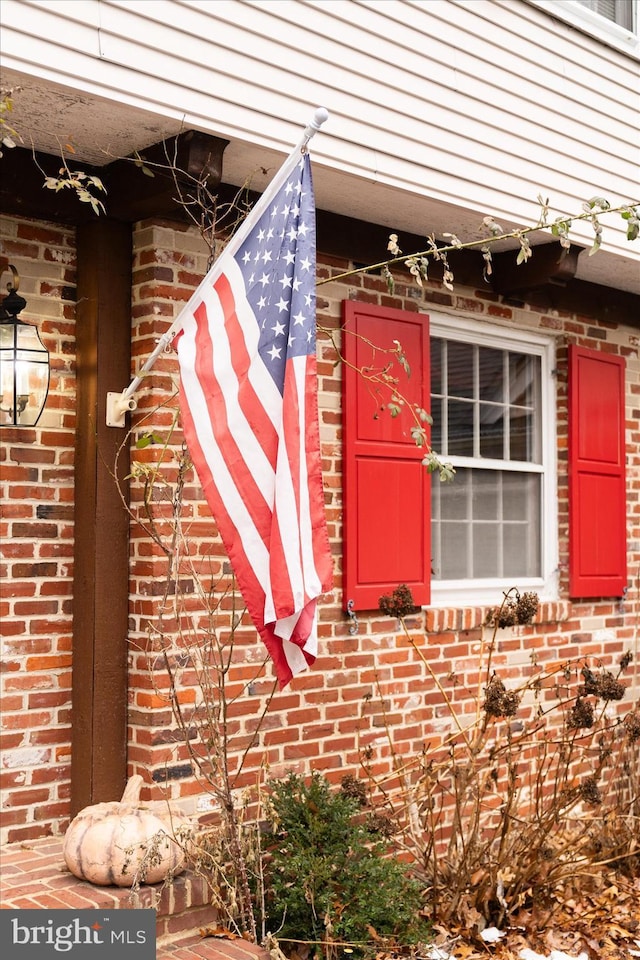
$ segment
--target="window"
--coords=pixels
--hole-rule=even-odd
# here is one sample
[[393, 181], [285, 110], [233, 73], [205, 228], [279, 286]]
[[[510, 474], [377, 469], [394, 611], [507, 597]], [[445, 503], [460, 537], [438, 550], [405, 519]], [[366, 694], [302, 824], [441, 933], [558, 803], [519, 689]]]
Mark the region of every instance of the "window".
[[[380, 597], [406, 582], [418, 604], [437, 606], [494, 605], [508, 587], [535, 591], [545, 600], [558, 596], [558, 533], [556, 457], [555, 350], [552, 338], [448, 315], [429, 315], [345, 300], [343, 424], [343, 603], [347, 610], [376, 610]], [[620, 597], [626, 589], [625, 362], [614, 353], [570, 345], [560, 374], [567, 385], [567, 407], [560, 411], [568, 453], [569, 591], [571, 597]], [[432, 410], [432, 447], [455, 466], [456, 474], [451, 484], [429, 476], [422, 462], [423, 452], [413, 440], [411, 415], [389, 416], [388, 395], [370, 374], [380, 370], [409, 406]], [[398, 343], [406, 362], [398, 363]]]
[[632, 0], [577, 0], [577, 2], [598, 14], [626, 29], [630, 30], [634, 30], [633, 15], [633, 5]]
[[528, 586], [552, 595], [556, 563], [555, 476], [555, 424], [552, 376], [553, 351], [549, 341], [496, 328], [481, 327], [462, 320], [431, 317], [431, 385], [432, 447], [457, 470], [453, 483], [432, 482], [432, 602], [455, 600], [457, 594], [481, 603], [491, 598], [501, 586]]
[[594, 38], [600, 42], [636, 59], [640, 59], [640, 41], [638, 35], [640, 20], [640, 0], [527, 0], [525, 1], [539, 8], [551, 16]]
[[[419, 603], [446, 604], [494, 603], [501, 590], [514, 585], [535, 590], [549, 598], [556, 594], [557, 545], [553, 347], [549, 339], [453, 317], [420, 314], [348, 301], [343, 305], [346, 328], [343, 411], [344, 555], [343, 599], [355, 609], [376, 609], [380, 596], [407, 582]], [[390, 371], [407, 401], [432, 410], [432, 447], [457, 468], [451, 484], [429, 477], [411, 433], [412, 420], [408, 412], [394, 420], [385, 409], [387, 402], [357, 370], [365, 371], [387, 363], [400, 342], [410, 369], [409, 377], [397, 367]]]

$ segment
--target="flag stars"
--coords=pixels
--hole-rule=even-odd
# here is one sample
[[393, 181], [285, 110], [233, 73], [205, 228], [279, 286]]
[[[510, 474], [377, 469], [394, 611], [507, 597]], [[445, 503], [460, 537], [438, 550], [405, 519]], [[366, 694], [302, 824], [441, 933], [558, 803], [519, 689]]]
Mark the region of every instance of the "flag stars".
[[278, 195], [272, 200], [251, 234], [237, 252], [235, 258], [243, 276], [249, 306], [253, 311], [259, 337], [259, 352], [277, 384], [284, 375], [285, 366], [289, 359], [313, 352], [315, 340], [314, 313], [315, 295], [313, 288], [314, 277], [313, 208], [309, 204], [310, 194], [302, 180], [303, 175], [296, 169], [282, 185]]

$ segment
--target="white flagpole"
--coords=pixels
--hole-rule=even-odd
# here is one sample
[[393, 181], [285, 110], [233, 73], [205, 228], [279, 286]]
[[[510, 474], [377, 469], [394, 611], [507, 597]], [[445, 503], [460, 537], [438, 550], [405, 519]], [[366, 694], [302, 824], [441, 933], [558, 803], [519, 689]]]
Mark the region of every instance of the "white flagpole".
[[279, 188], [280, 179], [294, 169], [309, 142], [329, 116], [328, 111], [322, 106], [315, 110], [312, 120], [305, 128], [301, 140], [291, 153], [241, 225], [230, 239], [223, 252], [169, 328], [158, 340], [156, 346], [128, 387], [120, 393], [107, 393], [106, 426], [124, 427], [125, 423], [125, 413], [136, 409], [138, 403], [132, 396], [140, 386], [146, 373], [152, 368], [156, 360], [168, 347], [183, 324], [183, 317], [190, 308], [193, 301], [200, 298], [200, 290], [206, 282], [209, 286], [217, 275], [216, 264], [225, 255], [232, 256], [240, 246], [255, 220], [259, 218], [270, 203], [274, 194]]

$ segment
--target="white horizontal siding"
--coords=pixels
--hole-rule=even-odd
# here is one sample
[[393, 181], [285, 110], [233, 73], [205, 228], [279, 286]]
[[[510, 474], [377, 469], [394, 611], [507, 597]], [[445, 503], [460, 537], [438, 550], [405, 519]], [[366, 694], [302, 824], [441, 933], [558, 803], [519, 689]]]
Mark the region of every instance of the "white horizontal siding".
[[[600, 193], [616, 204], [640, 195], [640, 85], [638, 61], [554, 19], [522, 0], [226, 0], [3, 0], [3, 23], [16, 33], [16, 42], [6, 43], [8, 65], [177, 119], [232, 140], [225, 157], [225, 169], [243, 177], [242, 154], [252, 163], [256, 154], [248, 145], [280, 152], [290, 149], [318, 103], [330, 109], [330, 120], [313, 144], [322, 205], [353, 213], [368, 202], [361, 181], [379, 198], [379, 219], [385, 223], [392, 214], [421, 221], [419, 199], [426, 201], [425, 217], [433, 212], [427, 201], [495, 215], [510, 223], [527, 223], [537, 216], [536, 194], [549, 196], [556, 210], [575, 213], [580, 200]], [[630, 257], [638, 256], [624, 238], [621, 221], [607, 231], [607, 248]], [[421, 231], [422, 223], [395, 222], [396, 227]], [[348, 177], [339, 189], [331, 170]]]

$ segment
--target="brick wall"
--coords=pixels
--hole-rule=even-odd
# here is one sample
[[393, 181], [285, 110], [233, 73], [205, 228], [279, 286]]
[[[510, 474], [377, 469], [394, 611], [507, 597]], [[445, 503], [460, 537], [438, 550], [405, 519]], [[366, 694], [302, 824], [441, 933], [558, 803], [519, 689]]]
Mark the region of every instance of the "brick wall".
[[20, 293], [28, 303], [20, 318], [37, 324], [42, 340], [50, 354], [51, 379], [46, 407], [35, 428], [2, 428], [0, 432], [2, 481], [1, 570], [2, 579], [1, 628], [3, 638], [1, 711], [3, 732], [1, 737], [2, 839], [24, 840], [58, 831], [67, 822], [70, 772], [70, 732], [73, 548], [75, 397], [75, 231], [50, 223], [4, 218], [1, 226], [0, 267], [3, 273], [3, 292], [11, 276], [6, 270], [9, 262], [20, 272]]
[[[359, 615], [359, 631], [353, 635], [341, 605], [341, 377], [334, 346], [321, 334], [318, 347], [322, 454], [327, 514], [335, 567], [335, 590], [320, 605], [320, 656], [314, 668], [294, 680], [285, 691], [274, 691], [273, 674], [249, 622], [233, 606], [230, 571], [193, 471], [185, 473], [183, 514], [189, 534], [167, 590], [167, 558], [161, 546], [171, 531], [172, 500], [181, 438], [174, 426], [176, 365], [173, 355], [161, 356], [140, 393], [132, 424], [134, 474], [131, 490], [129, 773], [141, 772], [148, 783], [144, 797], [172, 796], [188, 811], [204, 814], [216, 805], [192, 773], [189, 752], [176, 729], [171, 708], [172, 696], [179, 700], [187, 718], [203, 696], [184, 651], [193, 643], [209, 657], [216, 649], [201, 644], [215, 632], [224, 643], [234, 630], [236, 646], [227, 671], [228, 712], [224, 718], [232, 745], [232, 774], [242, 765], [237, 784], [253, 784], [263, 763], [273, 776], [316, 768], [338, 780], [347, 772], [357, 772], [362, 750], [369, 749], [375, 770], [388, 770], [391, 756], [385, 728], [389, 727], [399, 756], [419, 750], [424, 738], [443, 737], [452, 725], [437, 688], [439, 683], [463, 714], [472, 708], [463, 688], [476, 688], [486, 608], [431, 609], [412, 619], [412, 637], [429, 665], [428, 671], [394, 621], [379, 614]], [[543, 604], [535, 625], [501, 630], [493, 663], [513, 683], [533, 670], [532, 657], [542, 664], [581, 654], [593, 655], [611, 668], [628, 648], [637, 656], [627, 703], [640, 693], [637, 664], [640, 545], [640, 367], [638, 331], [572, 316], [512, 307], [488, 292], [462, 288], [450, 293], [431, 283], [422, 294], [399, 277], [394, 298], [378, 278], [361, 276], [328, 283], [318, 288], [318, 325], [338, 331], [342, 300], [350, 298], [412, 310], [432, 310], [552, 335], [557, 340], [558, 388], [559, 529], [561, 573], [560, 601]], [[29, 431], [3, 431], [4, 552], [7, 575], [3, 603], [6, 636], [3, 708], [4, 841], [60, 831], [65, 826], [69, 743], [69, 655], [72, 528], [70, 512], [72, 503], [73, 385], [72, 237], [52, 226], [9, 220], [4, 252], [26, 277], [22, 288], [32, 316], [42, 316], [43, 338], [52, 353], [54, 373], [45, 426]], [[566, 347], [571, 341], [618, 353], [627, 358], [627, 381], [630, 593], [623, 605], [608, 601], [573, 604], [567, 598]], [[137, 370], [205, 272], [208, 252], [194, 230], [145, 221], [135, 227], [132, 326], [134, 365]], [[169, 654], [179, 673], [179, 690], [172, 691], [162, 657], [163, 637], [170, 639]], [[329, 278], [349, 267], [348, 262], [321, 256], [319, 278]], [[159, 524], [154, 530], [147, 521], [147, 499]], [[214, 611], [205, 611], [215, 585]], [[140, 446], [150, 432], [158, 442]], [[171, 456], [162, 462], [167, 438]], [[212, 720], [203, 710], [195, 718]], [[32, 314], [32, 304], [47, 308]]]

